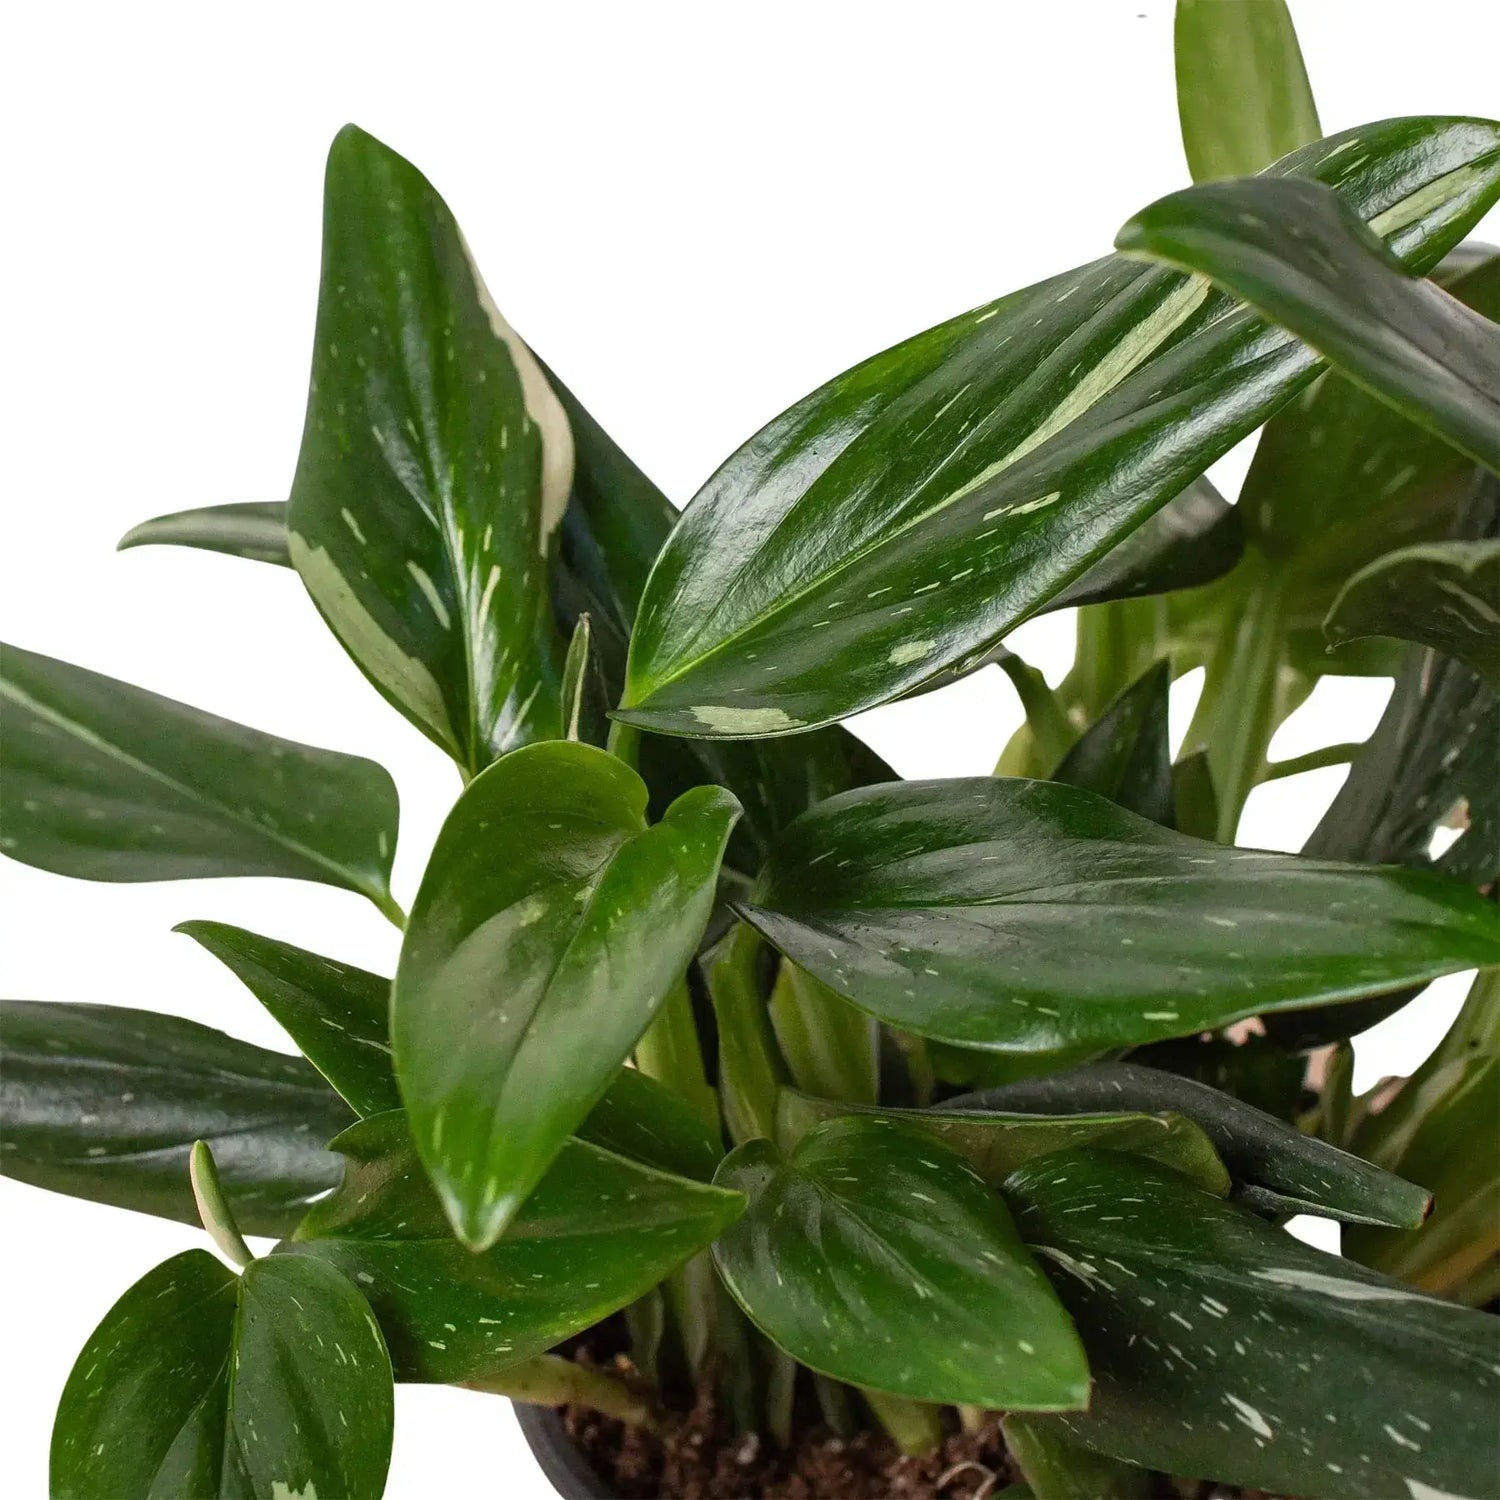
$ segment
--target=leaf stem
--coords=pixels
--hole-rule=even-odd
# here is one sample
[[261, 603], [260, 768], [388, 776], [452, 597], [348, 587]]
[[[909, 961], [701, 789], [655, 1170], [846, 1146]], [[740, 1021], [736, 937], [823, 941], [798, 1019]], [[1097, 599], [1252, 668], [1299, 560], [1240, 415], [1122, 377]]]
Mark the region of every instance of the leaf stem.
[[388, 891], [372, 888], [364, 892], [380, 912], [400, 931], [404, 932], [407, 924], [407, 913]]
[[881, 1425], [904, 1455], [919, 1456], [934, 1450], [942, 1440], [940, 1408], [932, 1404], [861, 1388], [861, 1392]]
[[242, 1236], [221, 1185], [211, 1150], [205, 1141], [197, 1140], [192, 1147], [189, 1162], [189, 1177], [201, 1223], [223, 1255], [241, 1271], [249, 1266], [255, 1258]]
[[1265, 768], [1261, 780], [1262, 784], [1315, 770], [1347, 763], [1354, 759], [1363, 748], [1363, 742], [1354, 741], [1341, 743], [1319, 748], [1281, 761], [1270, 762]]
[[611, 721], [606, 744], [607, 750], [633, 769], [637, 770], [640, 738], [641, 731], [635, 726], [616, 719]]
[[[1000, 665], [1010, 679], [1021, 701], [1034, 742], [1036, 759], [1049, 772], [1058, 764], [1077, 738], [1077, 733], [1056, 695], [1048, 685], [1042, 673], [1010, 652], [1000, 659]], [[1006, 758], [1003, 754], [997, 766], [997, 774], [1001, 774]]]
[[551, 1407], [576, 1405], [590, 1408], [635, 1426], [657, 1431], [659, 1425], [648, 1404], [629, 1390], [623, 1381], [601, 1370], [586, 1368], [558, 1355], [543, 1354], [501, 1371], [496, 1375], [462, 1382], [463, 1388], [501, 1395], [517, 1401]]

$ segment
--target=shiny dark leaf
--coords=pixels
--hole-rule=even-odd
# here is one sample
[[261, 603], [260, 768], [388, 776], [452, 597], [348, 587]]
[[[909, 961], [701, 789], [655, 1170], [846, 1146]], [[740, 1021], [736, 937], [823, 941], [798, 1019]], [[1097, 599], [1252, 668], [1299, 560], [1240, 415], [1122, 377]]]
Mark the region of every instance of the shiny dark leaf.
[[1169, 663], [1159, 662], [1115, 699], [1100, 717], [1070, 749], [1052, 775], [1052, 780], [1092, 791], [1129, 810], [1169, 828], [1175, 825], [1173, 781], [1168, 724], [1168, 705], [1171, 676]]

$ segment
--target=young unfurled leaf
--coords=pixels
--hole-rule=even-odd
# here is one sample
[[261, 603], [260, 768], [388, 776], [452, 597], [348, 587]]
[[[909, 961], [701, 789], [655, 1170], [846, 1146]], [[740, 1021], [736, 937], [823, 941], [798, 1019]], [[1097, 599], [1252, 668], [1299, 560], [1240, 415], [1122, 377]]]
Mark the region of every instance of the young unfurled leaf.
[[964, 778], [867, 788], [830, 799], [805, 814], [783, 835], [750, 900], [737, 907], [776, 947], [827, 985], [892, 1026], [958, 1044], [1016, 1052], [1127, 1045], [1214, 1028], [1247, 1016], [1388, 990], [1407, 982], [1497, 961], [1500, 933], [1494, 909], [1472, 891], [1424, 872], [1347, 867], [1211, 844], [1165, 830], [1078, 788], [1012, 778]]
[[1298, 41], [1285, 0], [1177, 0], [1174, 35], [1178, 112], [1185, 154], [1195, 183], [1256, 174], [1284, 155], [1319, 138], [1321, 130]]
[[239, 725], [114, 679], [8, 645], [0, 656], [0, 700], [6, 707], [0, 753], [0, 849], [15, 859], [56, 873], [101, 881], [139, 881], [268, 874], [317, 881], [357, 891], [389, 910], [389, 880], [396, 836], [397, 794], [389, 774], [370, 760], [295, 743]]
[[1116, 239], [1118, 249], [1211, 277], [1318, 350], [1340, 373], [1493, 471], [1500, 471], [1500, 329], [1404, 266], [1338, 194], [1316, 182], [1284, 177], [1206, 184], [1157, 200], [1123, 227]]
[[718, 1038], [717, 1078], [725, 1125], [734, 1144], [774, 1135], [777, 1097], [785, 1078], [785, 1069], [773, 1032], [767, 1003], [759, 988], [758, 959], [763, 947], [754, 929], [738, 923], [704, 960], [702, 970], [713, 1008]]
[[1333, 603], [1323, 628], [1334, 644], [1365, 636], [1391, 636], [1421, 644], [1464, 662], [1494, 687], [1500, 687], [1500, 540], [1434, 542], [1402, 549], [1364, 567], [1350, 579]]
[[592, 746], [556, 740], [506, 755], [469, 785], [444, 823], [411, 914], [393, 991], [392, 1025], [397, 1071], [419, 1149], [460, 1238], [476, 1250], [493, 1244], [571, 1133], [606, 1089], [694, 952], [712, 907], [721, 854], [740, 808], [730, 793], [712, 786], [686, 793], [649, 829], [645, 823], [646, 787], [622, 761]]
[[348, 1107], [303, 1059], [262, 1049], [187, 1020], [123, 1007], [0, 1001], [0, 1162], [6, 1175], [42, 1188], [196, 1225], [200, 1221], [187, 1174], [192, 1143], [202, 1138], [213, 1149], [225, 1193], [242, 1228], [250, 1234], [280, 1236], [291, 1232], [309, 1204], [338, 1182], [341, 1162], [325, 1145], [354, 1120]]
[[1493, 1418], [1500, 1393], [1500, 1331], [1493, 1318], [1414, 1293], [1396, 1282], [1312, 1249], [1246, 1211], [1200, 1192], [1175, 1173], [1135, 1156], [1077, 1150], [1042, 1159], [1013, 1175], [1006, 1187], [1022, 1237], [1041, 1259], [1083, 1335], [1094, 1381], [1089, 1410], [1035, 1420], [1105, 1454], [1183, 1476], [1203, 1476], [1283, 1494], [1345, 1497], [1487, 1494], [1500, 1461], [1500, 1429]]
[[81, 1352], [62, 1395], [52, 1437], [50, 1488], [57, 1500], [118, 1500], [122, 1496], [187, 1496], [237, 1500], [286, 1500], [286, 1496], [374, 1497], [383, 1491], [391, 1448], [393, 1395], [390, 1361], [369, 1309], [350, 1282], [327, 1264], [285, 1257], [257, 1260], [238, 1279], [206, 1252], [194, 1249], [163, 1263], [132, 1287], [108, 1313]]
[[564, 664], [560, 693], [563, 738], [574, 741], [579, 740], [587, 677], [591, 656], [591, 621], [588, 613], [581, 613], [576, 621]]
[[1083, 1406], [1088, 1400], [1088, 1372], [1076, 1335], [1035, 1263], [1021, 1246], [1002, 1202], [968, 1164], [928, 1137], [883, 1118], [852, 1116], [819, 1125], [784, 1159], [769, 1141], [751, 1141], [726, 1158], [715, 1180], [750, 1197], [746, 1214], [714, 1243], [714, 1257], [723, 1279], [746, 1314], [781, 1348], [815, 1370], [862, 1387], [928, 1401], [969, 1403], [1005, 1409], [1053, 1410]]
[[[908, 693], [964, 661], [978, 661], [1012, 626], [1035, 614], [1314, 375], [1318, 360], [1298, 340], [1264, 325], [1199, 279], [1146, 271], [1116, 257], [1094, 262], [950, 321], [853, 368], [781, 415], [730, 458], [684, 512], [654, 569], [638, 617], [619, 717], [647, 728], [696, 737], [748, 738], [803, 730]], [[1417, 271], [1427, 271], [1500, 194], [1500, 131], [1484, 121], [1403, 120], [1371, 125], [1305, 148], [1276, 164], [1277, 175], [1308, 176], [1338, 189]]]
[[291, 563], [288, 547], [285, 502], [250, 502], [197, 508], [157, 516], [135, 526], [117, 543], [120, 550], [149, 545], [176, 545], [224, 553], [233, 556], [290, 567]]
[[1169, 828], [1174, 826], [1174, 795], [1168, 723], [1168, 701], [1172, 675], [1168, 662], [1159, 662], [1120, 695], [1068, 751], [1050, 779], [1100, 794], [1118, 805]]
[[323, 260], [310, 398], [289, 510], [289, 553], [313, 600], [362, 671], [384, 696], [473, 776], [505, 749], [558, 731], [558, 645], [548, 612], [548, 555], [569, 494], [574, 458], [569, 422], [533, 355], [495, 308], [448, 207], [411, 163], [351, 125], [332, 143], [325, 182]]
[[505, 1235], [483, 1253], [474, 1254], [454, 1239], [441, 1205], [415, 1153], [403, 1114], [395, 1113], [362, 1121], [336, 1142], [349, 1161], [344, 1183], [310, 1212], [287, 1249], [325, 1259], [351, 1277], [376, 1309], [399, 1379], [448, 1382], [484, 1376], [544, 1351], [636, 1299], [719, 1233], [744, 1207], [740, 1194], [660, 1172], [579, 1140], [568, 1141]]
[[[1194, 1079], [1131, 1063], [1103, 1063], [1027, 1080], [949, 1101], [946, 1108], [1034, 1112], [1051, 1116], [1061, 1111], [1133, 1110], [1170, 1111], [1195, 1122], [1210, 1139], [1239, 1187], [1239, 1197], [1253, 1206], [1284, 1214], [1320, 1214], [1354, 1223], [1412, 1226], [1421, 1224], [1432, 1201], [1428, 1190], [1311, 1136], [1257, 1108]], [[1120, 1149], [1113, 1141], [1099, 1141], [1097, 1145]]]

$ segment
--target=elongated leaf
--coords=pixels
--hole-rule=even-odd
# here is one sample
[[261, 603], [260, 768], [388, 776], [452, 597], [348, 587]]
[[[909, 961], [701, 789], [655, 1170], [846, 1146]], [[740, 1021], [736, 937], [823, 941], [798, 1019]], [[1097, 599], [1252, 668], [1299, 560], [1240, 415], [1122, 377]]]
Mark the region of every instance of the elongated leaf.
[[1112, 1111], [1050, 1115], [981, 1105], [976, 1095], [927, 1109], [875, 1109], [783, 1089], [778, 1103], [776, 1140], [789, 1152], [808, 1132], [823, 1121], [853, 1114], [890, 1120], [935, 1139], [968, 1161], [990, 1185], [998, 1187], [1019, 1167], [1050, 1152], [1092, 1145], [1144, 1155], [1184, 1174], [1206, 1190], [1221, 1196], [1229, 1191], [1230, 1178], [1205, 1132], [1183, 1114]]
[[1209, 276], [1317, 349], [1345, 376], [1491, 470], [1500, 472], [1500, 329], [1420, 277], [1412, 274], [1335, 192], [1315, 182], [1283, 178], [1202, 185], [1158, 200], [1126, 224], [1115, 239], [1118, 249]]
[[288, 547], [285, 502], [251, 502], [210, 506], [169, 513], [142, 522], [125, 534], [118, 544], [119, 551], [147, 545], [175, 545], [213, 551], [257, 561], [291, 567]]
[[1412, 1293], [1400, 1284], [1313, 1249], [1151, 1162], [1110, 1152], [1062, 1153], [1022, 1169], [1006, 1185], [1023, 1238], [1041, 1257], [1084, 1336], [1094, 1380], [1089, 1412], [1036, 1420], [1112, 1456], [1169, 1471], [1290, 1494], [1351, 1497], [1485, 1494], [1500, 1461], [1500, 1431], [1494, 1421], [1500, 1328], [1491, 1318]]
[[1084, 733], [1055, 770], [1051, 779], [1100, 794], [1118, 805], [1169, 828], [1175, 824], [1172, 768], [1168, 724], [1168, 701], [1172, 675], [1168, 662], [1159, 662], [1113, 701], [1102, 716]]
[[1307, 1007], [1493, 961], [1500, 948], [1500, 925], [1491, 906], [1461, 886], [1417, 872], [1344, 867], [1289, 856], [1232, 849], [1173, 833], [1073, 787], [1010, 778], [966, 778], [863, 789], [821, 803], [788, 829], [742, 914], [785, 954], [848, 999], [893, 1026], [958, 1044], [1017, 1052], [1127, 1045], [1219, 1027], [1261, 1011]]
[[[978, 661], [1006, 631], [1047, 604], [1313, 376], [1318, 360], [1295, 338], [1269, 329], [1206, 284], [1109, 257], [954, 319], [852, 369], [784, 413], [730, 458], [685, 511], [652, 573], [637, 623], [620, 717], [650, 729], [692, 736], [743, 738], [805, 730], [909, 692], [964, 661]], [[1490, 123], [1407, 119], [1363, 127], [1284, 158], [1275, 173], [1309, 176], [1339, 189], [1417, 271], [1427, 271], [1500, 194], [1500, 135]]]
[[1319, 138], [1321, 129], [1296, 34], [1284, 0], [1177, 0], [1174, 35], [1178, 111], [1185, 154], [1195, 183], [1258, 173], [1280, 157]]
[[576, 1129], [578, 1138], [659, 1170], [705, 1182], [710, 1180], [723, 1154], [717, 1135], [694, 1110], [671, 1090], [631, 1066], [619, 1071], [605, 1094]]
[[337, 1183], [341, 1164], [325, 1144], [352, 1122], [352, 1113], [303, 1059], [262, 1049], [189, 1021], [125, 1007], [0, 1001], [0, 1166], [6, 1175], [50, 1190], [197, 1225], [199, 1218], [187, 1176], [192, 1142], [202, 1138], [212, 1148], [229, 1202], [246, 1233], [280, 1236], [292, 1231], [308, 1204]]
[[559, 651], [548, 612], [547, 567], [551, 538], [567, 504], [574, 459], [568, 420], [535, 360], [494, 306], [447, 206], [412, 164], [352, 125], [332, 143], [325, 182], [323, 260], [310, 399], [289, 513], [291, 558], [322, 614], [375, 687], [472, 775], [509, 747], [557, 733]]
[[369, 760], [297, 744], [221, 719], [114, 679], [8, 645], [0, 658], [0, 700], [5, 704], [5, 733], [0, 748], [0, 850], [23, 862], [61, 874], [104, 881], [138, 881], [242, 875], [271, 875], [313, 880], [355, 890], [386, 908], [397, 821], [397, 792], [387, 772]]
[[1336, 599], [1325, 622], [1325, 632], [1333, 643], [1370, 635], [1397, 637], [1429, 647], [1468, 664], [1492, 686], [1500, 686], [1500, 540], [1424, 544], [1392, 553], [1354, 574]]
[[493, 1244], [571, 1133], [605, 1091], [694, 952], [712, 907], [720, 858], [739, 809], [731, 793], [709, 786], [683, 795], [652, 829], [645, 824], [646, 787], [623, 762], [591, 746], [555, 741], [510, 754], [470, 784], [444, 823], [411, 914], [393, 992], [392, 1027], [397, 1070], [416, 1140], [460, 1238], [477, 1250]]
[[[1051, 1115], [1064, 1111], [1130, 1110], [1171, 1111], [1195, 1122], [1212, 1142], [1239, 1187], [1239, 1196], [1250, 1205], [1284, 1214], [1313, 1213], [1357, 1223], [1413, 1226], [1421, 1224], [1432, 1201], [1427, 1190], [1314, 1137], [1224, 1092], [1187, 1077], [1130, 1063], [1104, 1063], [1028, 1080], [950, 1101], [947, 1108], [1015, 1111]], [[1117, 1150], [1118, 1144], [1102, 1140], [1098, 1144]]]
[[52, 1437], [51, 1494], [61, 1500], [115, 1500], [128, 1495], [187, 1495], [228, 1500], [285, 1500], [289, 1496], [377, 1496], [382, 1492], [391, 1449], [393, 1398], [390, 1362], [367, 1305], [340, 1273], [314, 1261], [279, 1258], [256, 1261], [237, 1279], [205, 1251], [193, 1250], [164, 1262], [129, 1290], [106, 1316], [79, 1356], [62, 1397]]
[[752, 928], [737, 923], [728, 936], [706, 957], [701, 969], [712, 1004], [718, 1043], [717, 1079], [726, 1130], [735, 1144], [773, 1136], [778, 1094], [787, 1074], [776, 1043], [766, 1000], [759, 985], [760, 939]]
[[401, 1107], [392, 1069], [388, 1022], [390, 981], [364, 970], [228, 924], [209, 921], [189, 921], [173, 929], [195, 939], [236, 974], [296, 1042], [300, 1049], [359, 1115], [367, 1115]]
[[474, 1254], [456, 1241], [411, 1143], [404, 1116], [392, 1113], [361, 1122], [337, 1141], [349, 1164], [342, 1187], [314, 1207], [287, 1249], [327, 1260], [353, 1278], [374, 1307], [400, 1380], [448, 1382], [484, 1376], [536, 1355], [636, 1299], [720, 1232], [744, 1207], [740, 1194], [659, 1172], [582, 1141], [569, 1141], [506, 1235], [484, 1253]]
[[719, 1273], [744, 1311], [781, 1349], [820, 1372], [874, 1390], [931, 1401], [964, 1402], [1007, 1409], [1052, 1410], [1082, 1406], [1088, 1397], [1088, 1372], [1075, 1334], [1037, 1267], [1020, 1245], [1004, 1206], [967, 1163], [917, 1132], [877, 1117], [853, 1116], [818, 1126], [784, 1159], [769, 1141], [749, 1142], [727, 1157], [715, 1180], [747, 1194], [750, 1208], [713, 1246]]

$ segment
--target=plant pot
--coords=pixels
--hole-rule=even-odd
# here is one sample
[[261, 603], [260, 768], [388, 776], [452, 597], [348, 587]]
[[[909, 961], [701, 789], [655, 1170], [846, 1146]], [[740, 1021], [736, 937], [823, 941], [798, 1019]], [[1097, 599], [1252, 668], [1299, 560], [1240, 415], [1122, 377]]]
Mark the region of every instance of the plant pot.
[[558, 1412], [552, 1408], [521, 1402], [512, 1402], [522, 1434], [545, 1476], [562, 1500], [618, 1500], [616, 1493], [596, 1472], [571, 1439]]

